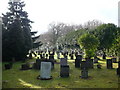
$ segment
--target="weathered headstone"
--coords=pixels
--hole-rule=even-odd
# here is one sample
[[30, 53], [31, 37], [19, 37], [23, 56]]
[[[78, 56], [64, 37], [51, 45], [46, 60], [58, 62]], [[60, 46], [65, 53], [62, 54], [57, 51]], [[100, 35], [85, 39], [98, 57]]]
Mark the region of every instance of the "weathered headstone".
[[107, 60], [106, 65], [107, 63], [107, 69], [112, 69], [113, 67], [112, 63], [112, 59], [107, 59], [106, 62]]
[[69, 65], [62, 65], [60, 69], [60, 76], [63, 77], [69, 77]]
[[40, 79], [47, 80], [47, 79], [51, 79], [51, 62], [41, 62], [41, 66], [40, 75]]
[[80, 55], [76, 55], [75, 63], [75, 67], [78, 68], [80, 67], [81, 59], [82, 61], [82, 56]]
[[67, 65], [67, 59], [65, 58], [61, 58], [60, 60], [60, 64], [61, 66], [66, 65]]
[[85, 68], [83, 68], [81, 72], [81, 78], [85, 78], [84, 79], [88, 78], [88, 70]]

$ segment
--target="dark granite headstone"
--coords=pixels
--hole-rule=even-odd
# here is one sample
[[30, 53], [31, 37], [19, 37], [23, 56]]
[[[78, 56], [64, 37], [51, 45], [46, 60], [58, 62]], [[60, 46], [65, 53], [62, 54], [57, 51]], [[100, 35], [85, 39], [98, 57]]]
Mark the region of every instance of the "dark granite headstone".
[[80, 67], [81, 59], [82, 61], [82, 56], [80, 55], [76, 55], [75, 63], [75, 67], [78, 68]]
[[80, 68], [83, 69], [85, 68], [88, 69], [88, 65], [87, 65], [86, 61], [81, 61], [81, 63]]
[[61, 66], [60, 71], [60, 76], [63, 77], [69, 77], [69, 65], [63, 65], [65, 66]]
[[117, 63], [117, 59], [116, 58], [112, 58], [112, 61], [113, 63]]
[[10, 63], [11, 64], [6, 64], [4, 65], [6, 70], [9, 69], [13, 68], [12, 67], [12, 64]]
[[67, 65], [67, 59], [65, 58], [61, 58], [60, 60], [60, 64], [61, 66], [66, 65]]
[[88, 78], [88, 71], [85, 67], [83, 70], [82, 68], [81, 74], [81, 78], [85, 78], [84, 79]]
[[36, 59], [36, 63], [33, 64], [33, 68], [36, 69], [40, 70], [41, 65], [41, 61], [38, 57], [38, 59]]
[[50, 55], [49, 58], [49, 60], [54, 61], [54, 55]]
[[48, 54], [46, 54], [46, 58], [48, 58]]
[[118, 68], [120, 68], [120, 61], [118, 61]]
[[70, 57], [71, 57], [71, 60], [75, 59], [74, 58], [72, 53]]
[[106, 62], [107, 60], [106, 65], [107, 63], [107, 69], [112, 69], [113, 67], [112, 63], [112, 59], [107, 59]]
[[120, 78], [120, 68], [117, 68], [117, 74]]
[[21, 66], [21, 70], [29, 70], [30, 68], [31, 67], [27, 64], [22, 64]]
[[101, 65], [99, 63], [97, 66], [98, 69], [101, 69]]
[[88, 69], [93, 69], [94, 67], [93, 63], [93, 59], [86, 59], [86, 64], [87, 62]]

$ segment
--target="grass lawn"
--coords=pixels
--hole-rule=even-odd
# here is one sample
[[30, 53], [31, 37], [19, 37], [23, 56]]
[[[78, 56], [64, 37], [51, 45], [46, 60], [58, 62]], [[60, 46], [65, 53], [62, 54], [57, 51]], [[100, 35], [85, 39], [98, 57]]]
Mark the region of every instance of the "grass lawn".
[[[116, 69], [106, 69], [106, 64], [105, 60], [101, 60], [98, 62], [102, 64], [102, 69], [98, 69], [96, 68], [96, 64], [94, 64], [94, 69], [90, 69], [88, 72], [90, 77], [87, 79], [80, 79], [81, 71], [79, 68], [75, 68], [75, 65], [74, 60], [68, 60], [68, 63], [70, 67], [70, 77], [66, 78], [63, 78], [59, 77], [60, 67], [60, 65], [59, 64], [55, 64], [55, 69], [51, 71], [51, 76], [52, 74], [53, 79], [49, 80], [37, 80], [37, 76], [40, 75], [40, 72], [41, 71], [32, 69], [23, 71], [19, 70], [21, 66], [22, 62], [18, 62], [14, 63], [13, 68], [9, 70], [4, 70], [3, 68], [2, 77], [3, 84], [2, 87], [5, 88], [67, 88], [65, 89], [70, 88], [118, 88], [118, 76], [116, 74], [117, 63], [114, 63], [112, 67]], [[35, 61], [35, 57], [34, 59], [28, 61], [28, 62]], [[60, 61], [58, 60], [57, 60], [58, 62]], [[5, 64], [4, 62], [3, 65]]]

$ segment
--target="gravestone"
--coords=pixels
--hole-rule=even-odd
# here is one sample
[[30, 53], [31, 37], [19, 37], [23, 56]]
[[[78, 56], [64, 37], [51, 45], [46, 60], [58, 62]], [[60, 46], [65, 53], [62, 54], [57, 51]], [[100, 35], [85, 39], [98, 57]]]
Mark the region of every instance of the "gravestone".
[[118, 68], [120, 68], [120, 61], [118, 61]]
[[40, 79], [44, 80], [51, 79], [51, 62], [41, 62], [41, 66], [40, 75]]
[[43, 59], [43, 56], [41, 52], [40, 54], [40, 58]]
[[20, 71], [21, 70], [29, 70], [30, 68], [29, 64], [22, 64], [21, 67]]
[[78, 53], [79, 52], [75, 52], [75, 56], [77, 57]]
[[120, 77], [120, 61], [118, 61], [118, 67], [116, 71], [118, 76]]
[[94, 67], [93, 63], [93, 59], [86, 59], [86, 64], [87, 62], [88, 69], [93, 69]]
[[120, 68], [117, 68], [117, 74], [120, 78]]
[[54, 55], [50, 55], [49, 58], [49, 60], [52, 64], [52, 69], [54, 69]]
[[75, 59], [73, 58], [73, 54], [70, 54], [71, 60]]
[[117, 59], [116, 58], [112, 58], [112, 61], [113, 63], [117, 63]]
[[112, 59], [107, 59], [106, 62], [107, 60], [106, 65], [107, 63], [107, 69], [112, 69], [113, 67], [112, 63]]
[[75, 63], [75, 67], [78, 68], [80, 67], [81, 59], [82, 61], [82, 56], [80, 55], [76, 55]]
[[60, 76], [63, 77], [69, 77], [69, 65], [62, 65], [60, 68]]
[[48, 54], [46, 54], [46, 58], [48, 59]]
[[101, 65], [99, 63], [97, 66], [98, 69], [101, 69]]
[[65, 58], [61, 58], [60, 61], [60, 65], [62, 66], [67, 65], [67, 59]]
[[54, 61], [54, 55], [50, 55], [49, 58], [49, 60]]
[[12, 67], [12, 63], [8, 63], [10, 64], [5, 64], [4, 66], [6, 70], [9, 69], [13, 68]]
[[82, 69], [86, 68], [87, 70], [88, 68], [86, 61], [81, 61], [81, 63], [80, 68]]
[[42, 60], [38, 58], [36, 59], [36, 63], [33, 64], [33, 68], [36, 69], [40, 70], [41, 64], [41, 62]]
[[88, 78], [88, 70], [85, 68], [83, 68], [81, 72], [81, 78], [85, 78], [84, 79]]

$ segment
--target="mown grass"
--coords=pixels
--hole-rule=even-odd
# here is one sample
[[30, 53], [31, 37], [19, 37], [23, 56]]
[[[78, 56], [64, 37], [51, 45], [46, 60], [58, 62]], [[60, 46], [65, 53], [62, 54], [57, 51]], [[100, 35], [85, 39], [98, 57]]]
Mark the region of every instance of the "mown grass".
[[[61, 78], [59, 75], [60, 70], [60, 66], [59, 64], [55, 64], [55, 66], [54, 70], [51, 71], [51, 76], [52, 74], [53, 79], [49, 80], [37, 80], [37, 76], [40, 75], [40, 72], [41, 71], [32, 69], [23, 71], [19, 70], [21, 66], [22, 62], [18, 62], [14, 63], [13, 68], [9, 70], [4, 70], [4, 68], [2, 74], [3, 88], [67, 88], [65, 89], [72, 88], [118, 88], [118, 76], [116, 74], [117, 63], [114, 63], [113, 65], [114, 69], [106, 69], [106, 61], [104, 60], [100, 60], [99, 63], [101, 63], [102, 67], [102, 69], [98, 69], [96, 68], [96, 64], [94, 64], [94, 69], [90, 69], [88, 72], [90, 77], [87, 79], [80, 79], [81, 71], [79, 68], [75, 68], [74, 61], [75, 60], [68, 60], [68, 63], [70, 67], [70, 77], [66, 78]], [[35, 61], [35, 58], [28, 61], [27, 62]], [[57, 60], [58, 62], [60, 61], [58, 60]], [[4, 62], [3, 65], [5, 64]]]

